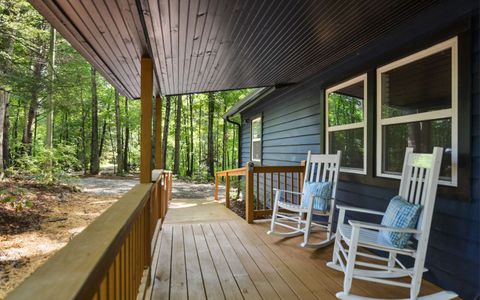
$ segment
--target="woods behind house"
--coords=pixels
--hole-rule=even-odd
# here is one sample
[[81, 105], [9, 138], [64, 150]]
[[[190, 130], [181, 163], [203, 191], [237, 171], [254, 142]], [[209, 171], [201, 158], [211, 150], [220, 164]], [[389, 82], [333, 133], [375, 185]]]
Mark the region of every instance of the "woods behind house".
[[[108, 165], [118, 175], [137, 171], [139, 158], [140, 102], [123, 97], [92, 67], [25, 1], [0, 0], [0, 176], [22, 176], [46, 182], [50, 182], [69, 177], [72, 173], [97, 175]], [[164, 166], [179, 175], [201, 180], [213, 177], [215, 170], [236, 167], [238, 155], [238, 128], [233, 124], [224, 121], [221, 116], [232, 105], [247, 94], [248, 90], [166, 97], [163, 98], [163, 120], [162, 129]]]

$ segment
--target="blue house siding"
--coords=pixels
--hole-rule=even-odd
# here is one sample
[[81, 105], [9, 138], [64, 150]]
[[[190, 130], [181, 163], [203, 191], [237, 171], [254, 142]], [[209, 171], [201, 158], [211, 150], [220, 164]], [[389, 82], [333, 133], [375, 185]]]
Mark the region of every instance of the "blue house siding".
[[308, 150], [315, 152], [320, 152], [320, 138], [319, 133], [321, 129], [320, 108], [320, 103], [318, 100], [318, 88], [312, 88], [280, 90], [269, 96], [269, 100], [251, 109], [244, 116], [242, 113], [242, 166], [250, 160], [250, 123], [251, 119], [259, 115], [263, 116], [262, 139], [262, 165], [293, 165], [297, 164], [306, 157], [305, 154]]
[[[441, 196], [437, 197], [426, 264], [430, 271], [425, 274], [425, 278], [445, 288], [458, 292], [462, 298], [471, 299], [480, 296], [480, 151], [480, 77], [478, 65], [480, 61], [480, 32], [479, 23], [476, 18], [473, 23], [471, 47], [472, 51], [471, 100], [471, 200], [464, 202]], [[295, 165], [305, 158], [308, 150], [318, 154], [323, 148], [321, 138], [324, 127], [321, 117], [322, 98], [323, 88], [312, 83], [308, 83], [277, 90], [257, 105], [242, 113], [243, 121], [260, 114], [263, 116], [263, 165]], [[385, 210], [389, 199], [398, 192], [395, 190], [352, 182], [343, 181], [338, 185], [337, 202], [379, 210]], [[249, 160], [250, 128], [248, 121], [242, 123], [242, 166]]]

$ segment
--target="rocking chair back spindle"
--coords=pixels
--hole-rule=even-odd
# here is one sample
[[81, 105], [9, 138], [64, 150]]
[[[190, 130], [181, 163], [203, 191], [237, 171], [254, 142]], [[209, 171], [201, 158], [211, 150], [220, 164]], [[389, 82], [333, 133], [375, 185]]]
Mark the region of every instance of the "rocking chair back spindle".
[[[380, 224], [358, 221], [350, 219], [346, 225], [345, 221], [345, 212], [350, 211], [366, 214], [384, 216], [386, 213], [363, 208], [338, 205], [339, 215], [332, 261], [326, 264], [334, 269], [345, 272], [343, 292], [336, 293], [339, 299], [368, 299], [350, 294], [353, 278], [357, 279], [403, 287], [410, 289], [410, 299], [418, 299], [423, 273], [428, 270], [424, 267], [439, 177], [443, 152], [443, 148], [435, 147], [433, 153], [429, 154], [419, 153], [414, 153], [412, 148], [406, 149], [400, 186], [398, 195], [409, 203], [423, 206], [417, 224], [417, 228], [390, 227]], [[383, 236], [381, 232], [394, 232], [413, 235], [419, 243], [408, 245], [404, 248], [398, 247]], [[443, 291], [435, 294], [419, 297], [423, 299], [451, 299], [457, 296], [454, 292]], [[401, 255], [413, 257], [415, 261], [413, 267], [406, 267], [396, 256]], [[369, 249], [388, 253], [388, 257], [366, 252], [365, 249]], [[369, 257], [375, 261], [370, 262], [360, 261], [358, 257]], [[410, 283], [395, 280], [404, 277], [411, 277]]]
[[[341, 150], [334, 154], [313, 154], [309, 151], [307, 155], [304, 180], [303, 186], [304, 192], [300, 193], [286, 190], [276, 190], [274, 207], [272, 217], [271, 229], [267, 234], [287, 237], [304, 234], [304, 241], [300, 246], [305, 247], [319, 248], [326, 246], [333, 242], [334, 238], [332, 231], [333, 214], [335, 207], [335, 199], [338, 179], [340, 166]], [[283, 201], [281, 196], [286, 196], [286, 194], [297, 194], [301, 196], [303, 202], [306, 196], [305, 189], [307, 183], [322, 183], [330, 182], [331, 193], [327, 209], [323, 211], [315, 209], [314, 202], [318, 195], [310, 195], [308, 206], [306, 203], [294, 204]], [[319, 242], [314, 243], [310, 242], [310, 234], [313, 228], [326, 231], [326, 237]], [[313, 220], [313, 215], [323, 216], [328, 220]], [[289, 229], [291, 229], [287, 232], [281, 232], [275, 229], [278, 226]]]

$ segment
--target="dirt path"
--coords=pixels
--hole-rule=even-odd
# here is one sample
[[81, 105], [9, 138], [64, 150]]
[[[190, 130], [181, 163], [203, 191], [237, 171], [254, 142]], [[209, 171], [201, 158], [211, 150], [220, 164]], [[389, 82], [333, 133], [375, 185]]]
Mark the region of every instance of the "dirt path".
[[[25, 198], [32, 202], [33, 206], [29, 209], [16, 213], [7, 204], [0, 204], [0, 299], [5, 298], [6, 294], [17, 286], [36, 269], [57, 251], [63, 247], [76, 235], [80, 232], [138, 182], [138, 178], [134, 177], [85, 177], [79, 179], [76, 185], [81, 191], [77, 192], [66, 186], [45, 186], [26, 182], [8, 181], [0, 183], [0, 189], [13, 189], [20, 187], [26, 190]], [[175, 211], [175, 207], [186, 201], [194, 206], [214, 202], [214, 183], [194, 183], [178, 180], [174, 180], [172, 189], [173, 197], [176, 201], [172, 203], [171, 212]], [[222, 184], [219, 189], [220, 203], [224, 200], [225, 189]]]
[[[213, 200], [214, 196], [214, 191], [215, 187], [213, 183], [195, 183], [179, 180], [174, 180], [172, 188], [172, 197], [175, 199], [204, 199]], [[222, 184], [219, 187], [219, 198], [224, 198], [225, 188]]]
[[95, 219], [115, 202], [127, 191], [139, 181], [135, 178], [116, 178], [86, 177], [79, 180], [77, 184], [82, 192], [76, 192], [70, 188], [63, 186], [44, 186], [26, 182], [8, 181], [0, 183], [0, 190], [22, 188], [26, 191], [24, 197], [32, 203], [32, 207], [21, 212], [16, 212], [9, 206], [5, 204], [0, 204], [0, 299], [4, 298], [6, 294], [27, 277], [47, 259], [64, 246]]

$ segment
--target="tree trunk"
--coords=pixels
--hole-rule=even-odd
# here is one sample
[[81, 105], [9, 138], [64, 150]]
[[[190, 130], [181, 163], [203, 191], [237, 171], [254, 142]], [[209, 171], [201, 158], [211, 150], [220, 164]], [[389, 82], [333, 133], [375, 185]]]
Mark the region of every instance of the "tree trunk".
[[38, 118], [39, 114], [38, 113], [35, 115], [34, 122], [33, 136], [32, 145], [32, 156], [36, 155], [35, 154], [35, 151], [37, 147], [36, 146], [37, 136], [38, 122]]
[[[227, 134], [227, 125], [225, 120], [223, 120], [222, 125], [222, 170], [224, 170], [226, 169], [227, 159], [227, 150], [226, 152], [227, 146], [228, 137]], [[224, 97], [223, 106], [223, 112], [225, 115], [226, 109], [226, 97]]]
[[125, 99], [125, 140], [123, 156], [124, 155], [123, 163], [124, 171], [128, 173], [129, 171], [128, 157], [129, 147], [130, 134], [129, 121], [128, 104], [128, 100], [126, 96]]
[[10, 164], [10, 158], [9, 137], [9, 129], [10, 125], [9, 116], [9, 99], [10, 95], [7, 91], [5, 94], [5, 114], [4, 118], [3, 137], [3, 164], [4, 168], [8, 168]]
[[4, 90], [0, 90], [0, 178], [1, 180], [4, 176], [4, 172], [5, 168], [4, 163], [4, 155], [3, 150], [4, 134], [5, 114], [6, 102], [7, 94]]
[[199, 123], [198, 130], [198, 142], [199, 154], [198, 158], [199, 170], [201, 170], [202, 156], [202, 146], [203, 146], [201, 137], [202, 137], [201, 133], [202, 117], [202, 106], [200, 103], [199, 108], [199, 114], [198, 125]]
[[215, 176], [214, 171], [214, 150], [213, 131], [214, 111], [215, 99], [214, 95], [211, 91], [208, 95], [208, 141], [207, 146], [208, 144], [207, 155], [207, 162], [208, 172], [209, 176], [213, 178]]
[[107, 118], [106, 116], [109, 115], [110, 111], [110, 103], [107, 108], [107, 114], [105, 115], [104, 121], [103, 119], [102, 132], [100, 138], [99, 155], [98, 153], [99, 158], [99, 160], [102, 156], [105, 139], [107, 128]]
[[185, 173], [187, 176], [190, 171], [190, 162], [189, 158], [190, 150], [190, 146], [188, 133], [187, 126], [187, 113], [185, 113], [185, 115], [182, 119], [182, 126], [181, 133], [182, 131], [186, 134], [184, 134], [185, 144], [184, 142], [185, 147], [184, 151], [182, 151], [182, 147], [180, 145], [180, 149], [182, 153], [185, 153], [185, 156], [182, 156]]
[[86, 141], [85, 124], [85, 120], [87, 116], [86, 110], [84, 104], [83, 96], [81, 95], [82, 114], [81, 129], [82, 149], [82, 155], [83, 175], [87, 174], [87, 169], [88, 165], [87, 160], [87, 152]]
[[193, 131], [193, 102], [192, 95], [190, 95], [189, 98], [189, 104], [190, 114], [189, 119], [190, 117], [190, 127], [189, 129], [190, 133], [189, 137], [190, 139], [189, 156], [188, 158], [190, 167], [188, 176], [192, 177], [194, 169], [194, 154], [193, 156], [194, 150]]
[[181, 117], [182, 101], [182, 97], [180, 94], [177, 98], [176, 116], [175, 131], [174, 160], [174, 168], [173, 173], [175, 174], [179, 174], [180, 151], [180, 146], [181, 124]]
[[122, 144], [121, 135], [120, 102], [119, 95], [117, 90], [115, 88], [115, 109], [116, 131], [116, 152], [117, 158], [116, 156], [117, 166], [117, 175], [123, 175], [124, 168], [123, 165], [123, 161]]
[[162, 143], [163, 147], [162, 152], [163, 150], [163, 158], [162, 156], [163, 162], [163, 168], [167, 170], [167, 163], [166, 165], [167, 159], [167, 146], [169, 130], [170, 117], [171, 103], [171, 98], [170, 96], [166, 96], [165, 113], [165, 118], [163, 130], [163, 134], [162, 139], [163, 139]]
[[90, 174], [95, 175], [99, 173], [100, 169], [99, 158], [98, 135], [98, 107], [97, 90], [96, 73], [95, 69], [91, 66], [91, 86], [92, 100], [91, 107], [92, 123], [91, 144], [90, 167]]
[[19, 137], [18, 131], [19, 127], [18, 122], [19, 124], [20, 106], [18, 106], [16, 110], [15, 120], [14, 124], [13, 133], [13, 144], [16, 145], [17, 145], [18, 141], [18, 135]]
[[39, 94], [42, 66], [41, 60], [42, 59], [38, 58], [35, 64], [34, 69], [34, 81], [32, 88], [32, 92], [26, 120], [24, 133], [22, 141], [23, 145], [23, 152], [31, 155], [32, 133], [32, 129], [34, 122], [35, 117], [37, 113], [38, 105], [38, 92]]
[[[53, 92], [54, 70], [55, 65], [56, 45], [55, 47], [56, 41], [56, 30], [51, 25], [50, 32], [50, 45], [48, 57], [49, 57], [48, 70], [48, 91], [47, 96], [46, 119], [46, 143], [45, 145], [47, 149], [52, 149], [53, 141]], [[46, 164], [51, 167], [52, 162], [50, 161]]]

